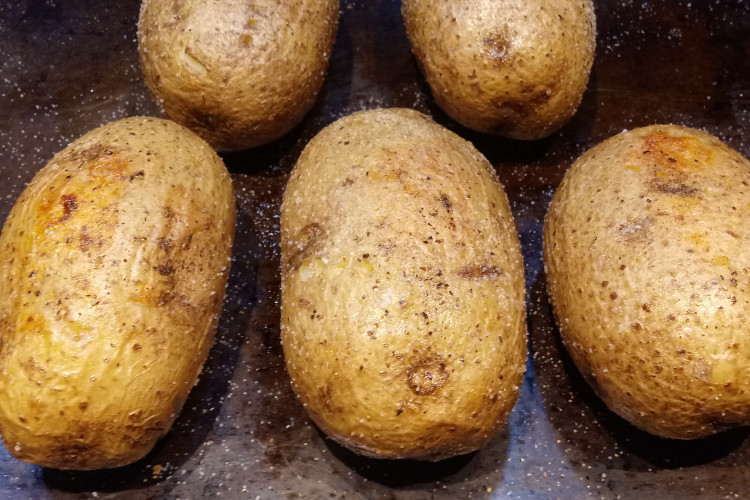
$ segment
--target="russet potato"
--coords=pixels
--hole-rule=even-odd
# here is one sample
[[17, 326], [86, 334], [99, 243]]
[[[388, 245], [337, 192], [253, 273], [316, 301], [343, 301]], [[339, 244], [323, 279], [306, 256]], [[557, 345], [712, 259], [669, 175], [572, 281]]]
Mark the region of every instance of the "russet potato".
[[281, 217], [282, 255], [282, 342], [293, 385], [311, 417], [329, 436], [361, 454], [378, 457], [437, 460], [477, 450], [502, 429], [517, 398], [525, 367], [526, 343], [523, 266], [518, 237], [506, 196], [489, 163], [473, 146], [414, 110], [382, 109], [352, 114], [326, 127], [307, 145], [292, 173], [283, 198]]
[[750, 162], [708, 133], [677, 126], [653, 126], [622, 133], [589, 150], [571, 167], [551, 201], [544, 229], [544, 254], [549, 294], [563, 341], [584, 377], [611, 409], [640, 428], [661, 437], [686, 439], [706, 436], [731, 427], [750, 423], [750, 232]]
[[402, 0], [402, 12], [413, 51], [423, 71], [437, 103], [447, 114], [468, 128], [517, 139], [530, 140], [546, 137], [564, 125], [577, 110], [588, 81], [595, 50], [595, 17], [592, 0]]
[[169, 0], [143, 0], [140, 13], [138, 36], [143, 73], [147, 86], [168, 117], [191, 129], [219, 150], [226, 151], [246, 149], [270, 142], [292, 129], [311, 108], [323, 83], [338, 23], [338, 0], [189, 0], [177, 2]]
[[228, 172], [212, 148], [192, 132], [170, 121], [153, 118], [128, 118], [94, 129], [61, 151], [36, 175], [15, 203], [0, 236], [0, 429], [5, 447], [19, 459], [59, 469], [92, 469], [121, 466], [143, 457], [170, 427], [196, 381], [209, 350], [218, 321], [229, 269], [235, 217], [233, 190]]

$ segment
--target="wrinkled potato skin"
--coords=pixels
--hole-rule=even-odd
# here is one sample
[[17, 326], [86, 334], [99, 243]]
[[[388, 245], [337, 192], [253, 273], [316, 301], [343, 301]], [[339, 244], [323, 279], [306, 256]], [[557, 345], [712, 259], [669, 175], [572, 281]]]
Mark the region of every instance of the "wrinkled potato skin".
[[468, 128], [521, 140], [533, 140], [548, 136], [564, 125], [575, 114], [587, 84], [594, 56], [595, 42], [595, 17], [592, 0], [544, 0], [403, 0], [402, 11], [412, 49], [424, 73], [437, 103], [450, 116]]
[[191, 129], [220, 151], [241, 150], [270, 142], [292, 129], [311, 108], [322, 85], [338, 24], [338, 0], [219, 0], [215, 1], [195, 0], [176, 2], [169, 0], [144, 0], [141, 7], [138, 36], [143, 73], [147, 86], [168, 117]]
[[750, 219], [750, 162], [708, 133], [677, 126], [653, 126], [622, 133], [586, 152], [570, 169], [551, 201], [544, 229], [544, 251], [549, 293], [563, 340], [580, 371], [611, 409], [641, 429], [659, 436], [683, 439], [700, 438], [737, 425], [750, 424], [750, 345], [748, 341], [750, 290]]
[[228, 272], [235, 216], [231, 179], [217, 154], [199, 137], [173, 122], [152, 118], [128, 118], [93, 130], [60, 152], [37, 174], [18, 199], [6, 221], [0, 238], [3, 260], [0, 272], [0, 428], [6, 448], [19, 459], [59, 469], [92, 469], [121, 466], [141, 458], [170, 427], [197, 378], [210, 347], [217, 324]]
[[312, 418], [329, 436], [360, 453], [376, 457], [437, 460], [473, 451], [489, 441], [504, 425], [517, 397], [525, 367], [526, 341], [523, 266], [518, 237], [506, 197], [487, 160], [468, 143], [416, 111], [400, 109], [357, 112], [325, 128], [304, 150], [289, 180], [282, 204], [282, 340], [288, 369], [295, 389]]

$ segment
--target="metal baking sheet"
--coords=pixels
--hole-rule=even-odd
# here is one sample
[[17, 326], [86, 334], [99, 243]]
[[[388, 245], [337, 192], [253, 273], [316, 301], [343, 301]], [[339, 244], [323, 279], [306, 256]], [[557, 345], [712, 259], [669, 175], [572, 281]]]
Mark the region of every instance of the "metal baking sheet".
[[[748, 428], [693, 442], [671, 442], [639, 432], [607, 410], [584, 383], [560, 343], [548, 307], [542, 263], [541, 236], [544, 212], [554, 189], [573, 160], [586, 149], [623, 129], [655, 123], [676, 123], [705, 129], [750, 157], [750, 5], [744, 0], [596, 0], [598, 24], [597, 54], [589, 85], [577, 115], [558, 133], [545, 140], [525, 143], [470, 132], [447, 118], [435, 104], [410, 52], [397, 0], [342, 0], [340, 25], [326, 82], [313, 111], [291, 133], [267, 147], [223, 156], [232, 175], [237, 196], [238, 224], [233, 266], [216, 343], [201, 378], [173, 429], [144, 460], [120, 469], [91, 472], [63, 472], [26, 464], [0, 449], [0, 496], [10, 499], [126, 498], [130, 499], [265, 498], [519, 498], [538, 499], [623, 498], [741, 498], [750, 496], [750, 441]], [[525, 256], [530, 352], [521, 396], [505, 431], [479, 452], [442, 462], [382, 461], [360, 457], [326, 439], [310, 422], [292, 390], [284, 367], [279, 338], [279, 204], [287, 177], [305, 143], [327, 124], [355, 110], [396, 106], [417, 108], [471, 141], [492, 161], [511, 200]], [[87, 0], [1, 0], [0, 5], [0, 215], [3, 220], [27, 182], [61, 148], [97, 125], [131, 115], [160, 115], [142, 82], [136, 43], [137, 0], [94, 2]]]

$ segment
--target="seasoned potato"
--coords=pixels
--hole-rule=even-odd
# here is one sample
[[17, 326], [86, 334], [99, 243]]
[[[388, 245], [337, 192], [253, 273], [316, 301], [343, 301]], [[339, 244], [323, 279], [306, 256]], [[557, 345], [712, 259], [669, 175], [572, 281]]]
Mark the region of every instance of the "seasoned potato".
[[708, 133], [677, 126], [653, 126], [622, 133], [588, 151], [572, 166], [555, 194], [548, 211], [544, 233], [544, 251], [549, 293], [563, 340], [580, 371], [611, 409], [641, 429], [660, 436], [685, 439], [702, 437], [733, 426], [750, 423], [750, 345], [747, 334], [750, 323], [750, 162]]
[[18, 199], [0, 234], [3, 264], [0, 270], [0, 429], [6, 448], [20, 459], [45, 466], [64, 469], [90, 469], [121, 466], [141, 458], [170, 427], [197, 378], [209, 350], [220, 312], [229, 266], [235, 216], [232, 182], [223, 164], [208, 144], [186, 129], [170, 121], [152, 118], [129, 118], [97, 128], [61, 151], [37, 174]]
[[144, 77], [147, 85], [167, 116], [191, 129], [219, 150], [240, 150], [270, 142], [292, 129], [310, 109], [322, 85], [336, 32], [338, 19], [338, 0], [256, 0], [252, 2], [241, 0], [191, 0], [176, 2], [169, 0], [143, 0], [140, 13], [138, 37]]
[[595, 19], [592, 1], [544, 0], [402, 0], [402, 11], [413, 51], [425, 75], [437, 103], [453, 118], [465, 126], [476, 130], [524, 140], [543, 138], [556, 131], [573, 116], [582, 98], [592, 65], [595, 46]]
[[470, 144], [413, 110], [390, 109], [356, 113], [327, 126], [304, 150], [289, 180], [282, 204], [282, 339], [287, 365], [295, 389], [314, 421], [331, 437], [358, 452], [375, 457], [439, 459], [476, 450], [502, 429], [518, 395], [526, 358], [523, 264], [517, 234], [506, 197], [487, 160]]

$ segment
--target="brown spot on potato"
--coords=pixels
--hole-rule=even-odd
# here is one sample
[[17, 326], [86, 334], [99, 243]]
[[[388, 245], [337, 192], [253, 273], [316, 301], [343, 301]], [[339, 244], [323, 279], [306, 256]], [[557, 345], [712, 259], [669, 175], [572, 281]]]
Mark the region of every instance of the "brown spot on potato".
[[699, 358], [696, 362], [693, 368], [693, 375], [697, 378], [705, 382], [710, 382], [711, 368], [704, 360], [703, 358]]
[[452, 207], [452, 205], [449, 199], [445, 193], [441, 193], [440, 200], [442, 205], [446, 210], [450, 210]]
[[161, 264], [154, 267], [154, 269], [160, 274], [164, 276], [168, 276], [174, 274], [175, 270], [176, 269], [172, 266], [168, 264]]
[[406, 368], [407, 383], [412, 392], [419, 395], [430, 395], [443, 385], [449, 376], [446, 370], [446, 365], [441, 355], [435, 354], [436, 355], [427, 354], [416, 360]]
[[331, 413], [339, 413], [343, 410], [335, 402], [333, 396], [333, 387], [329, 382], [324, 386], [318, 388], [318, 396], [317, 400], [321, 403], [324, 409]]
[[211, 132], [216, 132], [221, 130], [227, 122], [227, 119], [219, 113], [215, 112], [211, 112], [203, 110], [193, 109], [191, 114], [186, 119], [186, 125], [190, 128], [202, 129]]
[[618, 227], [618, 236], [623, 242], [632, 244], [641, 243], [649, 243], [651, 240], [651, 234], [652, 220], [649, 218], [630, 218]]
[[684, 136], [680, 137], [670, 135], [663, 131], [655, 131], [644, 137], [643, 149], [642, 153], [646, 159], [658, 167], [671, 171], [685, 173], [711, 160], [714, 153], [699, 137]]
[[496, 65], [500, 66], [511, 60], [511, 42], [507, 36], [507, 27], [503, 30], [491, 34], [484, 38], [483, 42], [485, 48], [485, 52]]
[[550, 98], [547, 91], [538, 94], [533, 92], [533, 89], [527, 88], [522, 95], [526, 97], [513, 99], [504, 98], [496, 100], [496, 106], [498, 109], [498, 120], [495, 128], [499, 131], [512, 127], [515, 120], [533, 115], [536, 109]]
[[116, 180], [122, 181], [126, 179], [124, 172], [128, 166], [127, 160], [118, 155], [115, 151], [108, 149], [103, 149], [98, 156], [94, 157], [89, 163], [88, 170], [91, 177], [95, 180], [102, 183], [107, 183]]
[[288, 270], [295, 270], [299, 268], [302, 262], [315, 253], [316, 251], [324, 246], [325, 239], [327, 234], [323, 226], [317, 223], [310, 223], [303, 227], [294, 237], [290, 238], [288, 255], [290, 256], [286, 266]]
[[174, 244], [172, 240], [172, 239], [164, 237], [160, 238], [158, 238], [157, 243], [157, 247], [162, 250], [166, 252], [168, 252], [173, 248]]
[[145, 177], [145, 172], [142, 170], [139, 171], [129, 176], [129, 180], [132, 181], [137, 178], [141, 178]]
[[644, 140], [642, 155], [653, 167], [653, 178], [649, 180], [647, 184], [649, 188], [659, 193], [686, 198], [697, 196], [699, 192], [697, 188], [690, 186], [687, 182], [688, 175], [704, 164], [711, 161], [714, 153], [699, 137], [678, 137], [670, 135], [662, 131], [655, 131], [646, 136]]
[[30, 381], [36, 381], [41, 378], [46, 378], [48, 374], [47, 373], [46, 369], [39, 364], [34, 357], [29, 357], [27, 361], [18, 364], [22, 367]]
[[58, 163], [63, 164], [70, 163], [82, 166], [95, 161], [104, 156], [110, 156], [118, 152], [118, 151], [113, 148], [106, 147], [99, 142], [88, 147], [80, 149], [78, 148], [67, 150], [62, 154]]
[[81, 228], [78, 239], [78, 247], [82, 252], [86, 252], [96, 245], [101, 247], [102, 241], [101, 237], [97, 238], [92, 237], [88, 231], [88, 227], [84, 225]]
[[[44, 197], [38, 207], [42, 226], [52, 227], [68, 220], [75, 211], [80, 207], [75, 193], [63, 194], [59, 199], [59, 205], [50, 200]], [[56, 204], [59, 208], [55, 208]]]
[[78, 207], [77, 199], [76, 194], [68, 194], [61, 197], [61, 202], [63, 209], [63, 215], [58, 222], [64, 222], [69, 219], [71, 215]]
[[457, 275], [462, 278], [469, 279], [494, 279], [500, 277], [503, 271], [496, 266], [484, 263], [486, 264], [477, 264], [465, 266], [458, 271]]
[[697, 195], [699, 191], [698, 189], [689, 186], [678, 180], [672, 179], [668, 179], [656, 177], [656, 178], [650, 180], [648, 184], [650, 188], [660, 193], [686, 198], [687, 197], [693, 197]]

